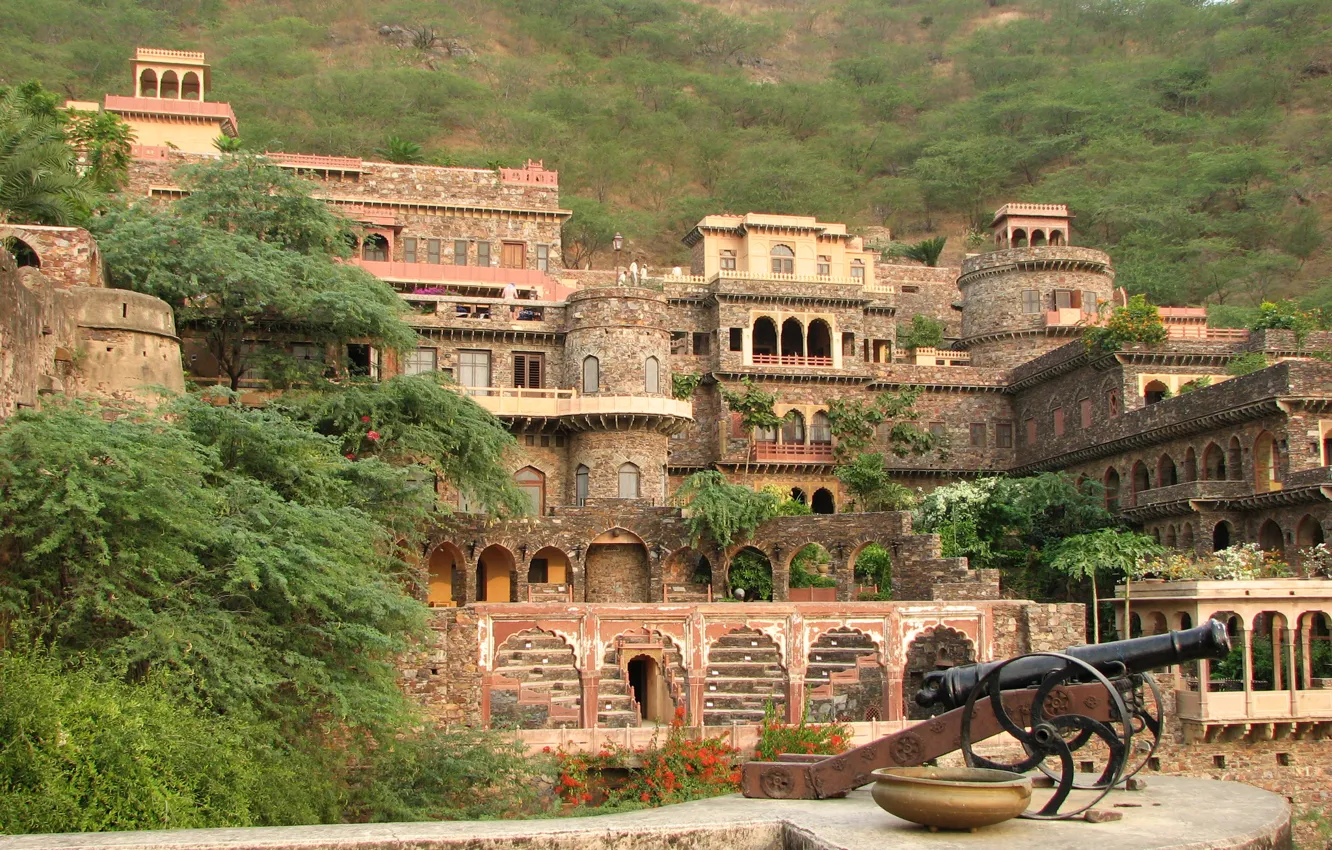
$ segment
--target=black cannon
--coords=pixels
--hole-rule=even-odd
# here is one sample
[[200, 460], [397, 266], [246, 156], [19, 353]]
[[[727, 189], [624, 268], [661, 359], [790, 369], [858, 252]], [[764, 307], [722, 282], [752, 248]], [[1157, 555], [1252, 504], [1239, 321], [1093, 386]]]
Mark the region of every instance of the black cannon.
[[[1230, 643], [1224, 624], [1215, 619], [1189, 630], [1106, 643], [1072, 647], [1061, 653], [1086, 663], [1110, 678], [1139, 673], [1174, 664], [1203, 659], [1223, 659], [1230, 652]], [[923, 686], [915, 696], [916, 703], [923, 707], [950, 710], [965, 705], [973, 689], [989, 674], [1002, 666], [998, 682], [999, 690], [1013, 690], [1037, 685], [1051, 672], [1065, 666], [1065, 662], [1052, 655], [1030, 655], [1011, 660], [961, 666], [925, 673]], [[1087, 675], [1074, 674], [1068, 681], [1086, 682]]]

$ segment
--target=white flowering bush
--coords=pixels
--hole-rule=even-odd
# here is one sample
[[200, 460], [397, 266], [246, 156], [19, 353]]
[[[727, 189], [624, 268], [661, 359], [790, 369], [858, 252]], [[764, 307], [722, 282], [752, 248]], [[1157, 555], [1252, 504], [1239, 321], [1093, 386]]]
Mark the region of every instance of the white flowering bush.
[[1325, 543], [1320, 543], [1314, 546], [1305, 548], [1299, 551], [1301, 561], [1309, 575], [1320, 577], [1332, 578], [1332, 552]]
[[[1204, 580], [1241, 581], [1268, 578], [1289, 577], [1291, 573], [1290, 567], [1274, 553], [1261, 551], [1255, 543], [1229, 547], [1205, 556], [1197, 556], [1177, 552], [1146, 560], [1140, 570], [1141, 575], [1175, 581]], [[1332, 553], [1328, 553], [1328, 563], [1332, 565]]]

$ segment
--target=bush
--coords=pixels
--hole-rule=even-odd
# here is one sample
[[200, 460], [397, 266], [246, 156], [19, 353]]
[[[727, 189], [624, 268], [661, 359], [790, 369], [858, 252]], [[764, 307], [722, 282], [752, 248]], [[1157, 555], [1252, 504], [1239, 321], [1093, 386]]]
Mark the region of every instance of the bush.
[[770, 703], [766, 708], [756, 749], [756, 759], [762, 761], [776, 761], [778, 756], [784, 753], [833, 755], [846, 751], [851, 740], [851, 730], [841, 723], [825, 724], [810, 724], [803, 716], [799, 724], [788, 724], [778, 719], [775, 709]]
[[931, 348], [937, 348], [942, 344], [944, 336], [945, 326], [943, 322], [927, 315], [918, 313], [914, 315], [909, 326], [898, 326], [898, 344], [904, 349]]
[[219, 717], [201, 707], [180, 701], [155, 678], [139, 686], [108, 678], [89, 668], [64, 668], [48, 655], [10, 652], [0, 659], [0, 833], [93, 831], [236, 826], [315, 822], [337, 818], [336, 795], [326, 773], [299, 756], [267, 745], [274, 737], [267, 728], [230, 717]]
[[1233, 376], [1239, 377], [1250, 374], [1265, 368], [1269, 365], [1266, 356], [1261, 352], [1248, 352], [1231, 360], [1226, 368], [1227, 373]]
[[1144, 295], [1133, 295], [1125, 306], [1116, 308], [1104, 325], [1088, 327], [1083, 337], [1088, 350], [1109, 353], [1119, 350], [1126, 344], [1142, 344], [1153, 345], [1163, 343], [1167, 338], [1167, 333], [1156, 306], [1149, 304]]

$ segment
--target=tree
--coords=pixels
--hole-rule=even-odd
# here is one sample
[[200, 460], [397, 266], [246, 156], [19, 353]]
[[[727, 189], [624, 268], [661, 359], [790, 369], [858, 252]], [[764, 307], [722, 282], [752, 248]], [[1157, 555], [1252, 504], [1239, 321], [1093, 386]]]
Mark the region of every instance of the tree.
[[1127, 344], [1159, 345], [1169, 338], [1156, 306], [1148, 303], [1144, 295], [1135, 295], [1129, 298], [1125, 306], [1115, 308], [1104, 325], [1089, 326], [1084, 333], [1084, 341], [1088, 350], [1103, 353], [1112, 353]]
[[925, 314], [917, 313], [912, 318], [910, 326], [906, 328], [899, 326], [898, 333], [898, 342], [903, 348], [911, 350], [919, 348], [936, 348], [943, 344], [945, 326], [943, 322]]
[[828, 415], [831, 433], [835, 440], [834, 457], [841, 463], [846, 463], [865, 451], [874, 441], [879, 425], [885, 422], [891, 422], [886, 441], [891, 454], [900, 459], [946, 448], [944, 441], [913, 424], [920, 417], [914, 406], [922, 391], [917, 387], [907, 387], [895, 393], [888, 391], [881, 393], [870, 404], [856, 398], [829, 400]]
[[1071, 536], [1060, 541], [1045, 551], [1044, 558], [1053, 569], [1074, 579], [1090, 579], [1092, 590], [1093, 643], [1100, 643], [1098, 577], [1135, 576], [1143, 562], [1165, 551], [1151, 536], [1123, 530], [1106, 528], [1095, 531]]
[[0, 222], [53, 225], [66, 225], [83, 221], [91, 211], [96, 195], [95, 187], [80, 173], [75, 151], [67, 139], [61, 117], [53, 108], [51, 97], [35, 83], [0, 91]]
[[744, 485], [730, 483], [722, 472], [707, 470], [690, 475], [678, 490], [675, 498], [684, 510], [685, 519], [695, 542], [708, 538], [723, 549], [747, 539], [760, 524], [776, 515], [782, 499], [770, 491], [756, 491]]
[[[416, 334], [403, 320], [403, 303], [389, 287], [354, 265], [338, 261], [348, 254], [345, 235], [352, 226], [306, 192], [306, 187], [289, 174], [252, 155], [240, 155], [186, 171], [182, 180], [192, 193], [164, 211], [143, 203], [101, 217], [91, 224], [105, 256], [112, 285], [158, 296], [172, 305], [178, 322], [200, 332], [233, 391], [246, 371], [267, 358], [288, 359], [282, 342], [287, 339], [339, 349], [351, 339], [366, 339], [385, 348], [404, 349], [415, 345]], [[275, 342], [259, 343], [257, 337], [273, 328], [281, 329]]]
[[902, 256], [921, 263], [929, 267], [936, 267], [947, 240], [946, 237], [941, 236], [923, 240], [906, 246], [901, 251]]
[[613, 219], [608, 209], [599, 201], [566, 195], [562, 200], [574, 214], [561, 226], [562, 254], [566, 268], [591, 267], [592, 259], [611, 245], [616, 230]]
[[66, 137], [86, 165], [84, 176], [94, 190], [101, 193], [109, 193], [122, 189], [127, 181], [134, 135], [127, 122], [114, 113], [104, 111], [92, 113], [69, 110], [65, 131]]
[[[774, 408], [778, 396], [764, 390], [745, 376], [741, 381], [743, 390], [737, 391], [731, 390], [719, 383], [718, 388], [727, 407], [732, 413], [739, 414], [741, 423], [746, 433], [752, 436], [755, 429], [760, 428], [771, 429], [780, 427], [784, 419], [776, 415]], [[748, 453], [746, 453], [745, 472], [747, 477], [748, 469]]]
[[404, 164], [416, 164], [424, 162], [424, 157], [421, 146], [416, 143], [397, 136], [390, 136], [385, 147], [376, 148], [375, 152], [384, 157], [390, 162]]
[[909, 489], [893, 479], [886, 469], [884, 456], [879, 453], [862, 453], [850, 462], [839, 465], [836, 470], [837, 477], [851, 497], [850, 510], [867, 512], [908, 510], [915, 505], [915, 497]]

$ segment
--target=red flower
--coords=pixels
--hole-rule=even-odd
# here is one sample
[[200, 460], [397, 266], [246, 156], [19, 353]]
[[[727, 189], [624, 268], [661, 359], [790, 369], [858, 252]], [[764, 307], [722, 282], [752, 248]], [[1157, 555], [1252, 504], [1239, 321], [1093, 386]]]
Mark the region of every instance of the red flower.
[[645, 803], [650, 801], [650, 796], [646, 791], [640, 795], [640, 800]]
[[592, 795], [589, 793], [584, 793], [581, 798], [583, 802], [588, 803], [592, 802]]
[[349, 453], [345, 455], [345, 458], [352, 461], [356, 460], [356, 455], [353, 453]]
[[548, 754], [552, 752], [551, 747], [547, 746], [544, 746], [542, 752]]
[[367, 415], [364, 415], [360, 417], [362, 423], [368, 423], [371, 421], [371, 417]]
[[372, 441], [378, 441], [381, 436], [377, 431], [372, 430], [367, 433], [366, 437]]

